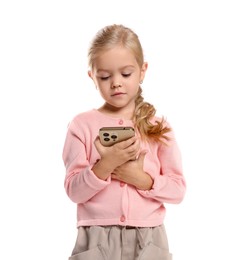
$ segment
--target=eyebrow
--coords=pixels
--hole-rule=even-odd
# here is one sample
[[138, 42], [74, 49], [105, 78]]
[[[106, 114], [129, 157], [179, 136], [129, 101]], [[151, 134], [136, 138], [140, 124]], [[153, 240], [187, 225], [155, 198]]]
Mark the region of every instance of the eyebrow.
[[[136, 68], [132, 65], [127, 65], [125, 66], [120, 68], [120, 70], [122, 70], [128, 68]], [[109, 72], [109, 70], [103, 69], [98, 69], [97, 72]]]

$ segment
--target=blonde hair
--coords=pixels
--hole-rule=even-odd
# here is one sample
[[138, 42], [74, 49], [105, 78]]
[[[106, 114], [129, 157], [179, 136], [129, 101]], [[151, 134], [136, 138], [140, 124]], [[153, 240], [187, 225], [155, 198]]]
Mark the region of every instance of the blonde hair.
[[[88, 53], [88, 65], [92, 70], [98, 56], [116, 46], [121, 46], [128, 49], [133, 53], [140, 68], [141, 68], [144, 63], [144, 59], [143, 50], [137, 34], [130, 29], [122, 25], [118, 25], [114, 24], [105, 27], [98, 31], [90, 46]], [[139, 132], [142, 139], [147, 141], [150, 137], [151, 140], [164, 142], [164, 141], [169, 139], [165, 134], [171, 130], [169, 127], [164, 124], [164, 119], [157, 121], [156, 120], [154, 125], [151, 121], [155, 115], [156, 111], [153, 105], [149, 103], [144, 101], [142, 94], [142, 89], [139, 85], [139, 90], [135, 102], [135, 110], [132, 118], [136, 128]]]

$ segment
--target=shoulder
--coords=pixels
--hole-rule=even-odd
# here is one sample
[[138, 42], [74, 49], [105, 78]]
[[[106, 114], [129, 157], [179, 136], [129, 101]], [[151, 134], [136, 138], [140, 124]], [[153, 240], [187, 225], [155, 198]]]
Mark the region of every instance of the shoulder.
[[69, 131], [75, 132], [79, 129], [84, 128], [82, 127], [88, 125], [88, 122], [92, 122], [92, 120], [91, 120], [93, 116], [94, 112], [93, 110], [88, 110], [90, 111], [81, 112], [77, 114], [68, 122], [68, 126], [67, 127]]
[[76, 114], [72, 119], [71, 121], [77, 121], [75, 122], [86, 121], [90, 120], [95, 117], [96, 117], [96, 113], [95, 110], [91, 109], [93, 110], [90, 110]]
[[92, 109], [93, 110], [90, 110], [83, 112], [77, 114], [70, 120], [69, 125], [74, 124], [72, 125], [76, 125], [80, 127], [91, 125], [92, 125], [97, 121], [98, 117], [96, 110]]

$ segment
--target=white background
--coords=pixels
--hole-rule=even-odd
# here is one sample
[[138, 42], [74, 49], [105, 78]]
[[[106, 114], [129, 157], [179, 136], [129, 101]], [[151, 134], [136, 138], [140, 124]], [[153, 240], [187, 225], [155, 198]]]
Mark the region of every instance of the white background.
[[0, 201], [0, 259], [67, 259], [75, 242], [76, 234], [76, 206], [67, 198], [63, 185], [65, 171], [61, 156], [67, 125], [73, 116], [88, 109], [99, 107], [102, 101], [87, 74], [87, 49], [94, 34], [103, 26], [113, 23], [122, 23], [136, 31], [141, 40], [149, 67], [143, 86], [145, 99], [155, 105], [159, 115], [164, 115], [174, 128], [183, 156], [184, 171], [188, 187], [184, 201], [178, 205], [167, 205], [167, 215], [165, 223], [169, 238], [170, 250], [174, 253], [174, 260], [217, 260], [246, 260], [245, 243], [246, 196], [245, 181], [246, 168], [245, 164], [246, 126], [245, 122], [246, 52], [246, 9], [243, 1], [234, 0], [180, 1], [147, 1], [139, 0], [109, 1], [47, 0], [39, 1], [29, 0], [15, 1], [8, 0], [0, 2], [0, 132], [0, 172], [1, 176]]

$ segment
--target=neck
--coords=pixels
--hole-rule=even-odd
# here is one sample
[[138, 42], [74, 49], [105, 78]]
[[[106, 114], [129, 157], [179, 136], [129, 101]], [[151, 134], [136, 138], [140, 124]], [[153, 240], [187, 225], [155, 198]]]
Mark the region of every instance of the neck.
[[106, 114], [107, 114], [113, 117], [115, 117], [127, 119], [131, 120], [133, 117], [134, 110], [135, 108], [130, 109], [128, 108], [121, 108], [113, 107], [106, 103], [97, 110], [103, 113]]

